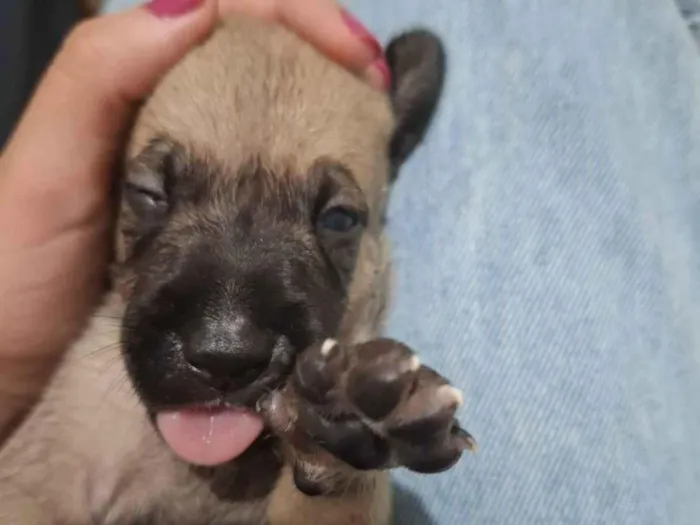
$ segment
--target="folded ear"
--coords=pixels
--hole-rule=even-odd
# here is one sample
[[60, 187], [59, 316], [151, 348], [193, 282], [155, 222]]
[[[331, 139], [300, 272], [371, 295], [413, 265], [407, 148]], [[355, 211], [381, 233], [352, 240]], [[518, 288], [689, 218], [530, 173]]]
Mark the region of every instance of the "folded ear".
[[390, 159], [395, 170], [407, 159], [424, 138], [438, 103], [442, 90], [445, 73], [445, 52], [438, 37], [426, 30], [414, 30], [403, 34], [392, 40], [386, 48], [385, 53], [392, 79], [389, 93], [396, 118], [396, 125], [390, 146]]

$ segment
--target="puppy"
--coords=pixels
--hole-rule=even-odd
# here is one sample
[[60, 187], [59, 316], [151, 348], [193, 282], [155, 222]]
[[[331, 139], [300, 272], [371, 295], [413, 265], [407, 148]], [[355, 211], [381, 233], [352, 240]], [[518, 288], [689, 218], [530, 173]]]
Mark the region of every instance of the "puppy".
[[372, 89], [284, 29], [245, 17], [232, 17], [167, 75], [139, 113], [127, 150], [115, 247], [114, 286], [83, 336], [69, 352], [44, 397], [0, 453], [0, 521], [5, 524], [228, 525], [388, 524], [390, 517], [388, 470], [401, 466], [423, 474], [449, 469], [474, 442], [454, 418], [462, 397], [443, 377], [423, 365], [409, 348], [395, 341], [378, 339], [387, 302], [390, 264], [383, 230], [388, 189], [399, 168], [423, 138], [441, 93], [445, 59], [439, 40], [425, 31], [412, 31], [393, 40], [385, 51], [393, 78], [389, 97]]

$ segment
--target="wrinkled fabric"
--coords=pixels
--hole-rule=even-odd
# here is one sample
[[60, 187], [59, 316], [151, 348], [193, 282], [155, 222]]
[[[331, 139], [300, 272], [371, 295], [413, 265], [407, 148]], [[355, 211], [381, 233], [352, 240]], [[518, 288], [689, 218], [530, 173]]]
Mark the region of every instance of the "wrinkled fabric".
[[352, 0], [346, 5], [384, 39], [414, 24], [430, 27], [443, 36], [450, 59], [445, 96], [427, 142], [406, 165], [393, 193], [389, 227], [395, 250], [398, 282], [388, 332], [418, 349], [424, 361], [440, 370], [465, 390], [467, 402], [461, 419], [480, 444], [480, 451], [447, 473], [433, 476], [396, 472], [398, 525], [523, 524], [698, 525], [700, 514], [700, 51], [691, 34], [700, 9], [697, 1], [645, 0], [398, 0]]

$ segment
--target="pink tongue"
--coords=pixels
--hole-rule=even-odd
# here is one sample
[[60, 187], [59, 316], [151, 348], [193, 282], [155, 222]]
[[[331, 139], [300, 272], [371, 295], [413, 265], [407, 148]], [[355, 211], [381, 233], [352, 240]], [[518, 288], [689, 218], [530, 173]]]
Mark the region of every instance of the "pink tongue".
[[261, 433], [263, 426], [261, 419], [254, 414], [243, 409], [189, 409], [157, 414], [156, 422], [161, 435], [174, 452], [183, 460], [191, 464], [210, 466], [230, 461], [244, 452]]

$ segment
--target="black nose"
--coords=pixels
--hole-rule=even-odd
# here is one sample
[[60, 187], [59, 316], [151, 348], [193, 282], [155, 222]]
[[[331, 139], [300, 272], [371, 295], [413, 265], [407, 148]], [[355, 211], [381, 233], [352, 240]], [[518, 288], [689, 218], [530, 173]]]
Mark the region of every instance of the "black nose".
[[240, 386], [251, 383], [268, 367], [271, 358], [274, 338], [263, 330], [258, 328], [247, 316], [236, 316], [223, 319], [212, 319], [204, 320], [199, 328], [192, 332], [184, 348], [185, 357], [191, 365], [217, 379], [228, 379]]

